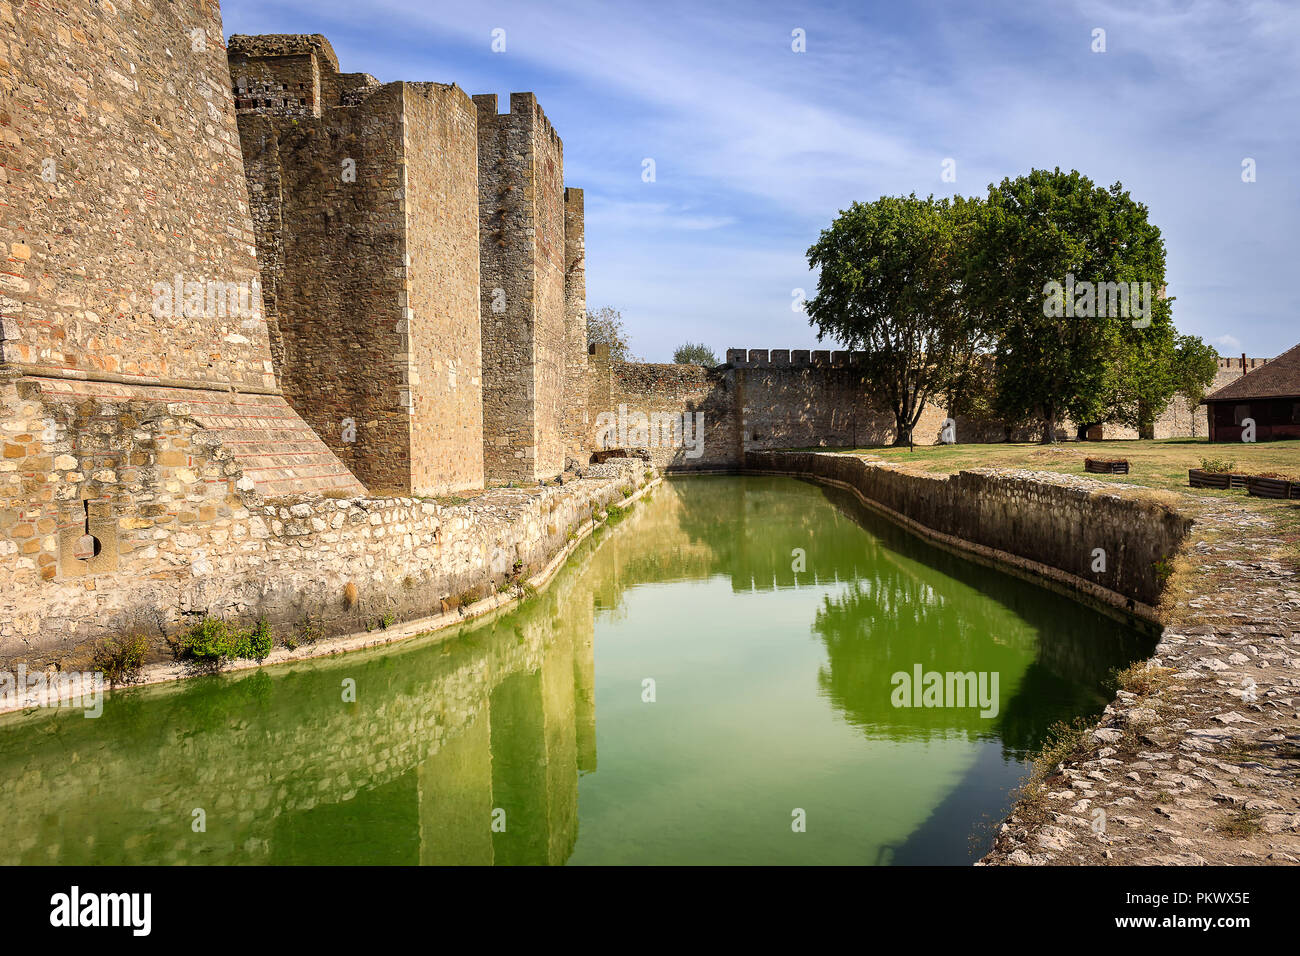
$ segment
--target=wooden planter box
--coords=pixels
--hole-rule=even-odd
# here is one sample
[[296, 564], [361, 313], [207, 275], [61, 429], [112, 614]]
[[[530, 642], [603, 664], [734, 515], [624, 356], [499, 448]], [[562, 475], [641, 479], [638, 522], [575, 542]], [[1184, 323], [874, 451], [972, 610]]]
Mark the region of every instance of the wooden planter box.
[[1250, 476], [1244, 474], [1223, 472], [1208, 472], [1201, 469], [1189, 469], [1189, 486], [1194, 487], [1207, 488], [1223, 490], [1234, 489], [1245, 489]]
[[1199, 469], [1189, 469], [1189, 486], [1196, 488], [1205, 488], [1226, 490], [1230, 487], [1229, 482], [1230, 474], [1226, 472], [1210, 472]]
[[1103, 459], [1085, 458], [1085, 472], [1104, 474], [1129, 474], [1129, 462], [1125, 459]]
[[1252, 496], [1275, 499], [1285, 499], [1291, 496], [1291, 488], [1295, 483], [1287, 479], [1282, 479], [1257, 476], [1249, 476], [1247, 484], [1248, 494]]

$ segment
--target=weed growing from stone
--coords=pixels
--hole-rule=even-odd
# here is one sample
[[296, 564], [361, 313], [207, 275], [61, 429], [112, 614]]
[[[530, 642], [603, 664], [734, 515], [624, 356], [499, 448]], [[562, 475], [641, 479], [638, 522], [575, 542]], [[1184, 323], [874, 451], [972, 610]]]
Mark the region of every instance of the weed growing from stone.
[[1049, 819], [1047, 806], [1048, 782], [1058, 771], [1062, 764], [1080, 762], [1090, 757], [1100, 747], [1092, 735], [1093, 726], [1089, 719], [1080, 717], [1068, 722], [1057, 722], [1050, 727], [1041, 745], [1030, 758], [1031, 774], [1018, 791], [1015, 815], [1031, 827], [1046, 823]]
[[269, 624], [264, 619], [249, 627], [241, 627], [217, 618], [205, 617], [177, 640], [178, 657], [201, 668], [216, 670], [231, 660], [240, 659], [264, 660], [272, 649], [273, 639]]
[[1174, 563], [1168, 558], [1164, 558], [1154, 561], [1152, 566], [1158, 581], [1163, 585], [1167, 582], [1174, 572]]
[[1122, 669], [1112, 669], [1111, 674], [1111, 682], [1117, 690], [1127, 691], [1141, 697], [1149, 696], [1168, 684], [1174, 672], [1172, 668], [1154, 666], [1142, 660]]
[[92, 670], [101, 672], [111, 686], [133, 683], [138, 680], [148, 649], [148, 639], [142, 635], [131, 635], [120, 642], [111, 640], [105, 642], [96, 647], [92, 660]]
[[1258, 832], [1261, 828], [1262, 810], [1249, 810], [1244, 808], [1230, 812], [1215, 823], [1215, 829], [1220, 832], [1234, 837], [1246, 837]]
[[630, 502], [626, 505], [621, 507], [613, 504], [608, 507], [606, 521], [606, 526], [615, 526], [625, 519], [635, 506], [635, 502]]

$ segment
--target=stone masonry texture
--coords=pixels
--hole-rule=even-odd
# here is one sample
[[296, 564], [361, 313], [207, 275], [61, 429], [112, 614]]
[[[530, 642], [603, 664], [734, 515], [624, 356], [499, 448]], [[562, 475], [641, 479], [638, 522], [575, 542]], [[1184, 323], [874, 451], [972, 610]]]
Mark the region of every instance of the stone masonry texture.
[[366, 74], [343, 74], [325, 37], [275, 35], [231, 38], [229, 63], [243, 146], [279, 377], [287, 398], [371, 492], [441, 494], [483, 485], [478, 230], [478, 151], [475, 108], [456, 86], [431, 83], [379, 83]]
[[567, 371], [565, 204], [562, 143], [531, 93], [511, 93], [509, 113], [499, 113], [496, 95], [477, 95], [480, 218], [482, 345], [485, 359], [483, 381], [484, 462], [487, 478], [532, 480], [557, 475], [565, 466], [564, 409]]
[[566, 329], [565, 368], [564, 437], [566, 457], [581, 462], [591, 447], [586, 434], [589, 418], [586, 401], [588, 370], [588, 352], [586, 320], [585, 201], [583, 189], [566, 188], [564, 192], [565, 210], [565, 323]]
[[[854, 489], [872, 502], [929, 530], [1063, 572], [1086, 593], [1095, 586], [1119, 597], [1125, 610], [1139, 612], [1139, 605], [1154, 606], [1162, 590], [1160, 567], [1172, 558], [1192, 528], [1190, 517], [1127, 486], [1047, 472], [977, 469], [946, 476], [910, 471], [906, 467], [845, 454], [757, 452], [745, 456], [749, 470], [803, 475], [831, 481]], [[1104, 571], [1093, 570], [1093, 548], [1103, 548], [1108, 556]]]
[[[219, 10], [215, 4], [186, 0], [171, 4], [49, 5], [0, 3], [0, 160], [5, 190], [0, 230], [0, 366], [5, 383], [25, 381], [48, 417], [34, 421], [23, 412], [30, 400], [4, 386], [5, 431], [26, 438], [23, 455], [5, 459], [4, 507], [48, 516], [57, 498], [49, 479], [51, 458], [72, 452], [80, 436], [59, 430], [63, 421], [85, 420], [79, 411], [58, 405], [104, 399], [136, 422], [166, 403], [183, 404], [245, 467], [245, 477], [266, 494], [336, 490], [355, 494], [361, 487], [285, 402], [276, 384], [262, 302], [233, 105], [230, 100]], [[105, 508], [117, 508], [115, 483], [106, 480], [98, 490]]]

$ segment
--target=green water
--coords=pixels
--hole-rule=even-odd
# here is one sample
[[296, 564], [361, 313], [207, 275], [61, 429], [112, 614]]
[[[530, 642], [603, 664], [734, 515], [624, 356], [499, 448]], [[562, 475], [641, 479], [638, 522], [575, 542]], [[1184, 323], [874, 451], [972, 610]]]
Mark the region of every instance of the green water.
[[[793, 479], [714, 477], [668, 482], [617, 526], [582, 546], [549, 588], [513, 612], [391, 648], [114, 694], [97, 720], [64, 710], [0, 717], [0, 813], [7, 825], [0, 863], [867, 863], [967, 863], [979, 854], [1025, 768], [1023, 760], [1052, 722], [1101, 710], [1109, 671], [1151, 653], [1152, 639], [1062, 597], [938, 550], [871, 516], [843, 493]], [[892, 674], [926, 671], [998, 674], [996, 715], [983, 717], [977, 707], [895, 707]]]

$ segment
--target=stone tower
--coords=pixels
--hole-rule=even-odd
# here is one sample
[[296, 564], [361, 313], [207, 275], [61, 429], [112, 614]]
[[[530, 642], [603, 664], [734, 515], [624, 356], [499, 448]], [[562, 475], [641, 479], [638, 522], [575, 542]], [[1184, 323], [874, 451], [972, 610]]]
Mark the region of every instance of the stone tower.
[[286, 401], [274, 373], [218, 7], [202, 0], [179, 0], [164, 5], [28, 5], [0, 12], [0, 165], [6, 199], [0, 222], [0, 247], [7, 262], [0, 278], [0, 553], [0, 591], [37, 580], [58, 581], [113, 567], [149, 527], [157, 540], [143, 550], [171, 548], [165, 522], [225, 520], [246, 490], [276, 496], [315, 491], [360, 494], [364, 489]]
[[[499, 114], [496, 95], [475, 95], [478, 123], [483, 374], [484, 466], [488, 478], [532, 480], [554, 476], [564, 469], [566, 456], [566, 390], [569, 386], [568, 290], [566, 286], [566, 211], [562, 143], [531, 93], [511, 93], [509, 113]], [[581, 402], [581, 392], [571, 394], [573, 404]]]
[[479, 312], [479, 201], [476, 108], [455, 85], [397, 82], [382, 85], [366, 73], [341, 73], [330, 43], [320, 35], [232, 36], [229, 61], [257, 237], [276, 372], [289, 401], [372, 492], [439, 494], [483, 485], [482, 371]]
[[585, 400], [588, 384], [588, 354], [586, 320], [585, 206], [583, 189], [565, 188], [565, 254], [566, 390], [568, 397], [565, 405], [564, 432], [567, 457], [584, 464], [591, 449], [590, 413]]

